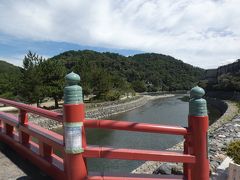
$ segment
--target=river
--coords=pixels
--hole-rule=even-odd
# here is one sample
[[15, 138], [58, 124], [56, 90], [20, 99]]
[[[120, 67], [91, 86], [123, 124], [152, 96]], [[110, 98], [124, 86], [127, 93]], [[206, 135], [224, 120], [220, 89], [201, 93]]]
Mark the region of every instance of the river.
[[[181, 136], [159, 134], [149, 133], [143, 133], [123, 131], [111, 130], [87, 129], [87, 143], [91, 145], [110, 146], [120, 148], [150, 149], [158, 150], [162, 150], [171, 147], [182, 140], [183, 140]], [[188, 103], [179, 99], [184, 95], [176, 95], [175, 97], [159, 99], [154, 100], [149, 102], [143, 106], [130, 111], [109, 117], [108, 119], [129, 121], [149, 123], [153, 123], [171, 125], [176, 125], [187, 126], [188, 107]], [[144, 162], [138, 161], [112, 160], [99, 159], [87, 159], [88, 167], [89, 171], [108, 172], [130, 172], [139, 166]], [[220, 117], [220, 112], [213, 107], [209, 107], [211, 122]]]

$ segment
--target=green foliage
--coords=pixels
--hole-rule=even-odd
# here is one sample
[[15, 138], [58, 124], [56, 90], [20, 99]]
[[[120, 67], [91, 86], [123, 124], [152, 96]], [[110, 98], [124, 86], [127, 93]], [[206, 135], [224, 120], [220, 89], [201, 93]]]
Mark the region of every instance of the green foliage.
[[236, 141], [234, 141], [229, 144], [227, 148], [227, 155], [232, 158], [235, 163], [240, 164], [240, 140]]
[[42, 89], [42, 93], [44, 94], [44, 97], [51, 97], [54, 99], [55, 103], [55, 108], [58, 108], [58, 101], [62, 99], [63, 95], [63, 91], [65, 83], [65, 79], [64, 78], [67, 73], [67, 71], [64, 65], [61, 61], [53, 60], [47, 60], [49, 61], [44, 61], [39, 65], [39, 69], [41, 72]]
[[133, 83], [132, 81], [132, 86], [134, 90], [134, 91], [139, 92], [145, 92], [147, 88], [146, 87], [144, 82], [142, 81], [134, 81]]
[[[140, 54], [127, 57], [114, 53], [100, 53], [88, 50], [83, 51], [68, 51], [54, 57], [51, 59], [56, 59], [60, 61], [63, 61], [68, 69], [73, 70], [81, 75], [83, 90], [88, 93], [96, 92], [96, 89], [101, 89], [101, 83], [105, 83], [108, 90], [115, 88], [114, 85], [120, 80], [129, 83], [133, 88], [135, 83], [140, 81], [142, 86], [141, 92], [147, 90], [151, 91], [164, 90], [190, 90], [202, 76], [204, 72], [202, 69], [194, 67], [179, 60], [177, 60], [172, 57], [159, 54], [151, 53]], [[97, 82], [94, 80], [100, 81], [103, 77], [105, 82]], [[126, 89], [122, 87], [121, 89]]]
[[4, 61], [0, 60], [0, 74], [8, 73], [6, 74], [10, 73], [14, 73], [19, 74], [20, 72], [20, 67], [18, 67]]
[[36, 53], [32, 53], [30, 50], [27, 55], [24, 58], [23, 63], [22, 82], [21, 86], [19, 87], [20, 89], [20, 96], [23, 98], [21, 99], [29, 103], [37, 103], [38, 107], [43, 98], [44, 98], [43, 88], [42, 73], [40, 65], [42, 64], [44, 60], [43, 58], [38, 56]]
[[52, 60], [45, 60], [34, 53], [30, 52], [25, 56], [25, 57], [23, 61], [23, 77], [20, 95], [26, 101], [30, 103], [35, 103], [39, 104], [44, 98], [49, 97], [54, 99], [55, 103], [55, 108], [58, 108], [58, 101], [62, 99], [63, 94], [63, 90], [65, 82], [64, 78], [67, 73], [65, 66], [62, 61]]
[[114, 101], [119, 99], [121, 95], [121, 93], [117, 90], [111, 90], [107, 92], [104, 97], [104, 100], [109, 101]]
[[20, 67], [17, 67], [13, 65], [3, 61], [0, 61], [0, 97], [10, 99], [14, 99], [16, 98], [19, 91], [20, 80], [21, 74]]
[[93, 51], [85, 50], [83, 51], [68, 51], [46, 60], [36, 54], [29, 51], [23, 61], [23, 68], [18, 68], [10, 64], [0, 61], [0, 81], [0, 96], [10, 98], [19, 99], [26, 102], [39, 104], [44, 98], [49, 97], [55, 99], [55, 107], [58, 107], [58, 101], [63, 97], [64, 80], [64, 76], [69, 72], [73, 71], [81, 75], [81, 84], [84, 95], [95, 94], [97, 99], [108, 100], [117, 100], [121, 95], [135, 92], [170, 90], [188, 90], [199, 80], [203, 73], [202, 69], [194, 67], [172, 57], [159, 54], [151, 53], [140, 54], [127, 57], [114, 53], [100, 53]]
[[214, 89], [228, 91], [240, 91], [240, 73], [227, 73], [229, 74], [220, 75], [222, 76], [218, 77], [218, 82], [214, 87]]

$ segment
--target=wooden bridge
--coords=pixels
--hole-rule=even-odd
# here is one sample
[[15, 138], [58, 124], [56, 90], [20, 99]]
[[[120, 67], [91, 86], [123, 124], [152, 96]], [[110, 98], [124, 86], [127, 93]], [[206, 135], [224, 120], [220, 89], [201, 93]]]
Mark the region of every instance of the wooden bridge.
[[[64, 99], [63, 114], [57, 113], [17, 102], [4, 99], [0, 99], [0, 103], [20, 109], [18, 117], [4, 112], [0, 112], [0, 140], [10, 146], [22, 156], [32, 162], [49, 175], [55, 179], [62, 180], [129, 180], [142, 179], [146, 180], [169, 179], [209, 180], [209, 165], [207, 140], [208, 120], [206, 102], [202, 97], [205, 91], [199, 87], [192, 88], [190, 95], [191, 97], [189, 104], [189, 108], [188, 127], [172, 126], [153, 124], [121, 121], [85, 119], [85, 115], [84, 106], [82, 98], [82, 88], [77, 85], [81, 78], [76, 73], [71, 73], [66, 76], [66, 81], [67, 85], [64, 89]], [[134, 149], [122, 149], [111, 147], [104, 147], [87, 145], [85, 131], [86, 128], [97, 128], [150, 133], [158, 133], [184, 136], [184, 152], [159, 151]], [[178, 162], [183, 163], [185, 173], [181, 176], [139, 175], [130, 174], [126, 175], [118, 175], [101, 173], [95, 174], [88, 171], [86, 158], [99, 158], [149, 161]], [[64, 131], [63, 136], [52, 131], [43, 128], [28, 121], [28, 113], [32, 113], [63, 123]], [[61, 156], [55, 154], [56, 151], [60, 152]], [[33, 137], [36, 141], [32, 141]]]

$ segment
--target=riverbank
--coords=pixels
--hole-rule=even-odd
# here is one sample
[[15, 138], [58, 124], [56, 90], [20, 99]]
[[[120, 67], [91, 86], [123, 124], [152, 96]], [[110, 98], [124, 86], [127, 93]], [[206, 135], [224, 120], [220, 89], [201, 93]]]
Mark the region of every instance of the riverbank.
[[[163, 95], [158, 95], [154, 96], [148, 95], [142, 95], [135, 97], [132, 99], [109, 102], [93, 104], [86, 104], [86, 110], [85, 115], [87, 119], [99, 119], [108, 117], [117, 114], [123, 113], [134, 109], [140, 107], [144, 105], [148, 102], [152, 100], [163, 98], [173, 97], [175, 95], [171, 94], [167, 94]], [[40, 117], [37, 115], [30, 114], [29, 117], [30, 121], [31, 121], [45, 128], [49, 129], [53, 129], [58, 128], [62, 126], [62, 124], [57, 122], [53, 120], [42, 117]], [[55, 110], [58, 112], [62, 113], [62, 109], [58, 109], [60, 110]]]
[[[236, 125], [234, 120], [240, 118], [238, 114], [238, 108], [236, 104], [230, 101], [224, 101], [228, 107], [225, 113], [214, 123], [210, 126], [209, 131], [209, 157], [210, 161], [211, 171], [215, 173], [216, 169], [225, 158], [225, 154], [224, 150], [229, 142], [236, 137], [240, 138], [240, 134], [235, 134], [240, 132], [240, 129], [238, 125]], [[180, 163], [164, 163], [158, 162], [148, 161], [146, 162], [136, 169], [132, 171], [132, 173], [143, 174], [141, 173], [150, 174], [181, 174], [183, 170], [182, 169], [182, 164]], [[170, 150], [183, 151], [183, 142], [180, 142], [171, 148], [167, 149]], [[228, 137], [228, 141], [222, 140], [227, 137]]]

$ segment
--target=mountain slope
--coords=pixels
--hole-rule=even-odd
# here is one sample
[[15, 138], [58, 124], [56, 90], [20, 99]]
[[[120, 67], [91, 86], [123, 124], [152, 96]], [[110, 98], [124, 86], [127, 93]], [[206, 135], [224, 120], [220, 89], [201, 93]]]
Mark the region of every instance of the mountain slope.
[[0, 60], [0, 73], [19, 73], [20, 72], [20, 68], [19, 67], [14, 65], [2, 60]]
[[53, 57], [52, 59], [63, 61], [68, 69], [73, 70], [80, 74], [83, 80], [83, 84], [87, 84], [86, 81], [92, 81], [91, 76], [95, 73], [99, 71], [108, 77], [108, 75], [120, 78], [126, 81], [132, 85], [136, 82], [141, 82], [149, 91], [164, 90], [173, 90], [184, 89], [188, 90], [203, 76], [204, 70], [185, 63], [170, 56], [163, 55], [154, 53], [149, 53], [139, 54], [132, 56], [127, 57], [114, 53], [101, 53], [93, 51], [87, 50], [81, 51], [68, 51]]
[[21, 74], [20, 67], [14, 66], [14, 65], [2, 60], [0, 60], [0, 97], [11, 99], [15, 97], [17, 94], [17, 89], [19, 89], [20, 83], [20, 78]]

